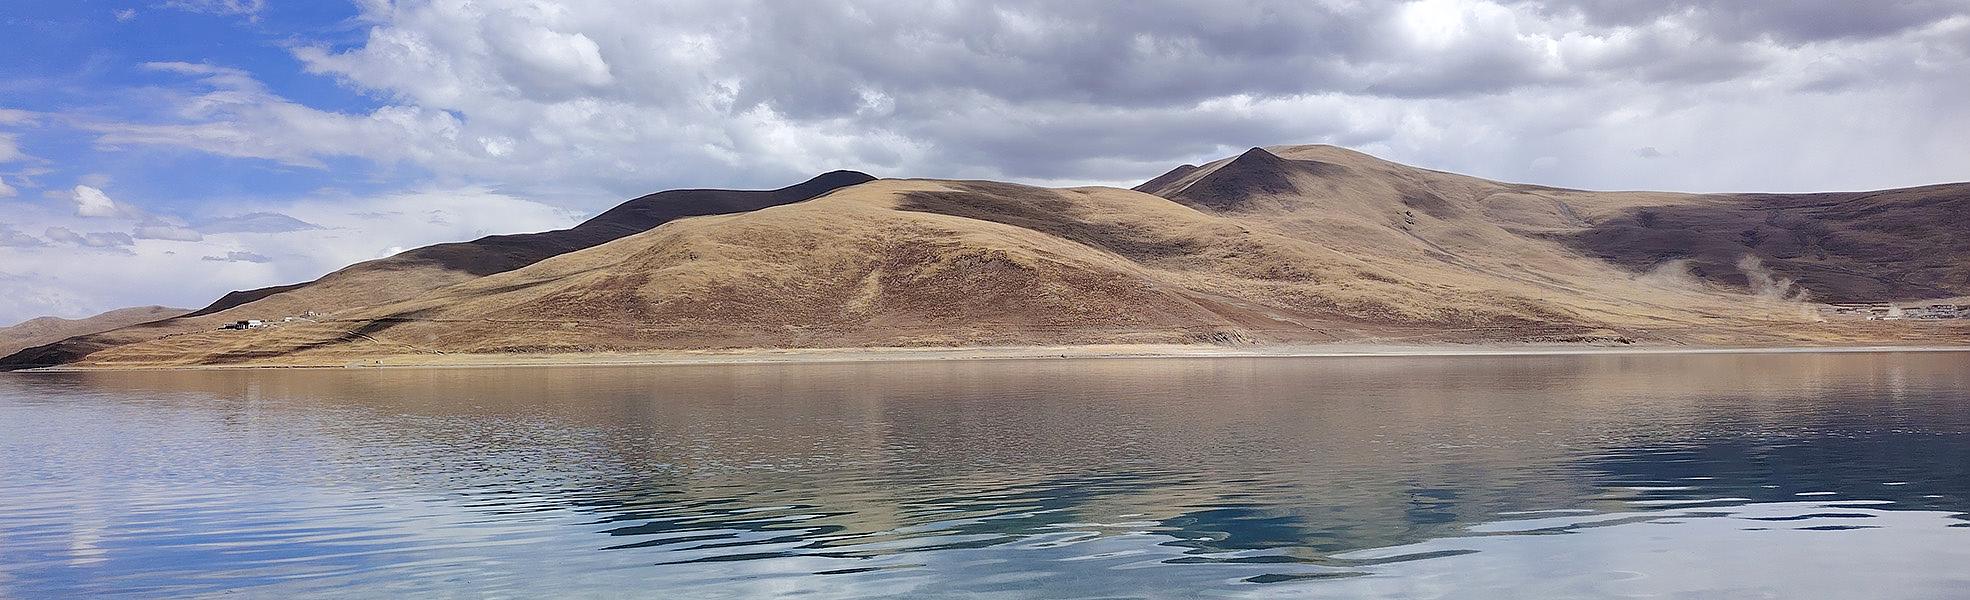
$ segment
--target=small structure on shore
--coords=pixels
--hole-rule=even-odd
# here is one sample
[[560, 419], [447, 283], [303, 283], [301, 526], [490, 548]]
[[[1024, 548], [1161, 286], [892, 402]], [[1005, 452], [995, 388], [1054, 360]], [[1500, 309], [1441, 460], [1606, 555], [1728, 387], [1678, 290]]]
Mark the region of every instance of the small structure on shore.
[[222, 329], [239, 330], [256, 329], [268, 327], [267, 323], [261, 320], [252, 319], [250, 320], [242, 320], [223, 326]]
[[1871, 303], [1851, 302], [1849, 303], [1831, 303], [1820, 308], [1821, 314], [1831, 317], [1859, 318], [1871, 321], [1880, 320], [1941, 320], [1970, 319], [1970, 305], [1936, 303], [1905, 306], [1888, 303]]
[[1903, 318], [1907, 319], [1930, 320], [1939, 320], [1965, 318], [1965, 306], [1950, 304], [1931, 304], [1926, 306], [1903, 308]]

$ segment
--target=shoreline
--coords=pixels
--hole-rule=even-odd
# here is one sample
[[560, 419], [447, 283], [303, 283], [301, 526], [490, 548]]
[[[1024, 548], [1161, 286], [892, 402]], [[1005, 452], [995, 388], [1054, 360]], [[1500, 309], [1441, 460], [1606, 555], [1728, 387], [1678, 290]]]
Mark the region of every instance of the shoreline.
[[1830, 346], [1750, 347], [1519, 345], [1411, 345], [1339, 344], [1236, 347], [1169, 344], [1134, 345], [950, 347], [926, 348], [890, 347], [520, 354], [389, 355], [330, 364], [318, 362], [286, 364], [53, 366], [15, 371], [25, 373], [298, 369], [441, 369], [635, 366], [710, 366], [1043, 360], [1432, 357], [1587, 356], [1734, 354], [1821, 354], [1932, 352], [1970, 352], [1970, 346]]

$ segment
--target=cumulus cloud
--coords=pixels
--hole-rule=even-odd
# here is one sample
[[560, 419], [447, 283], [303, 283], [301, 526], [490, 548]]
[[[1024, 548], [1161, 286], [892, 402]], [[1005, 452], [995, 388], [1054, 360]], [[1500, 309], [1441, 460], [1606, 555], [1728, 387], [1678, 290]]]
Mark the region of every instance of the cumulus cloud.
[[104, 218], [128, 216], [130, 211], [116, 203], [103, 190], [87, 185], [78, 185], [73, 188], [70, 198], [76, 205], [75, 214], [81, 217]]
[[[420, 168], [442, 177], [538, 193], [580, 189], [624, 196], [679, 186], [770, 186], [832, 168], [857, 168], [887, 175], [1002, 178], [1041, 183], [1133, 183], [1174, 166], [1265, 144], [1323, 142], [1352, 146], [1399, 160], [1493, 177], [1589, 187], [1806, 190], [1916, 184], [1961, 177], [1969, 151], [1970, 111], [1956, 101], [1970, 92], [1970, 8], [1951, 0], [1919, 0], [1891, 5], [1835, 0], [1782, 4], [1713, 0], [1666, 2], [1465, 0], [1265, 2], [1208, 5], [1182, 2], [924, 2], [770, 3], [482, 0], [475, 2], [360, 2], [367, 35], [358, 45], [294, 44], [305, 69], [381, 99], [383, 107], [355, 112], [318, 109], [274, 93], [248, 72], [221, 65], [175, 62], [147, 66], [192, 81], [167, 122], [91, 123], [104, 145], [164, 144], [319, 169], [338, 156]], [[1631, 149], [1653, 146], [1683, 149], [1674, 155], [1643, 157]]]
[[14, 188], [5, 182], [4, 178], [0, 178], [0, 198], [12, 197], [18, 195], [18, 191]]

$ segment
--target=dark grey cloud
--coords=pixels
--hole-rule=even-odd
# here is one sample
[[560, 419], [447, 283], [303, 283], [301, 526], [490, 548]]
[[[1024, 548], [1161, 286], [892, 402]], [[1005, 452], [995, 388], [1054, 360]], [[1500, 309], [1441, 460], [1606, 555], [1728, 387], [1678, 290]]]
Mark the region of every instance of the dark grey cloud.
[[320, 226], [283, 214], [274, 212], [253, 212], [245, 214], [208, 219], [197, 223], [192, 227], [199, 232], [207, 234], [234, 233], [280, 233], [321, 229]]
[[870, 91], [895, 100], [897, 117], [934, 115], [950, 107], [932, 100], [956, 90], [1012, 103], [1085, 103], [1116, 107], [1168, 107], [1231, 95], [1277, 96], [1325, 93], [1362, 93], [1403, 97], [1425, 97], [1493, 92], [1524, 85], [1565, 83], [1580, 74], [1546, 68], [1543, 47], [1508, 44], [1508, 31], [1493, 29], [1468, 37], [1434, 35], [1401, 3], [1238, 2], [1210, 3], [1155, 1], [1121, 3], [1024, 1], [987, 3], [868, 3], [860, 10], [827, 3], [767, 3], [756, 6], [733, 34], [732, 64], [765, 66], [733, 72], [737, 107], [768, 106], [796, 118], [835, 117], [863, 112]]
[[[1750, 0], [1681, 0], [1664, 3], [1617, 0], [1544, 1], [1505, 6], [1473, 2], [1346, 2], [1270, 1], [1211, 3], [1166, 1], [1056, 2], [1035, 0], [985, 3], [761, 3], [704, 24], [729, 44], [720, 51], [738, 108], [766, 105], [794, 118], [836, 117], [864, 112], [871, 91], [895, 101], [897, 117], [930, 114], [950, 108], [932, 100], [960, 90], [1012, 103], [1069, 102], [1118, 107], [1171, 107], [1229, 95], [1273, 96], [1330, 93], [1429, 98], [1502, 92], [1527, 86], [1585, 85], [1613, 79], [1646, 82], [1718, 81], [1768, 66], [1772, 59], [1744, 45], [1765, 40], [1805, 41], [1885, 37], [1970, 12], [1964, 0], [1767, 2]], [[1552, 15], [1578, 15], [1597, 27], [1563, 32], [1508, 12], [1509, 7]], [[639, 60], [604, 56], [634, 69]]]
[[[768, 105], [798, 119], [847, 114], [860, 110], [867, 89], [907, 101], [924, 92], [970, 91], [1012, 102], [1078, 102], [1117, 106], [1143, 106], [1192, 101], [1230, 94], [1286, 94], [1356, 85], [1347, 70], [1348, 61], [1375, 47], [1373, 22], [1386, 17], [1386, 7], [1330, 8], [1314, 2], [1202, 3], [1161, 2], [1115, 3], [1022, 1], [997, 3], [868, 3], [858, 7], [817, 3], [762, 3], [734, 25], [732, 64], [768, 66], [746, 70], [736, 89], [738, 106]], [[902, 111], [937, 110], [934, 105], [898, 107]]]

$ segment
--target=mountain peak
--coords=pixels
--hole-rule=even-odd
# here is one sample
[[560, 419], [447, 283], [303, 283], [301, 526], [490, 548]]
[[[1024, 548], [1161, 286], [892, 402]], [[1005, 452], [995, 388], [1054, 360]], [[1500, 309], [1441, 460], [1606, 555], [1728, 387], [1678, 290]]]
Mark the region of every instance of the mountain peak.
[[1298, 189], [1290, 177], [1294, 170], [1293, 161], [1281, 157], [1263, 148], [1254, 147], [1241, 154], [1214, 166], [1208, 165], [1197, 171], [1209, 170], [1189, 183], [1162, 195], [1187, 204], [1219, 210], [1235, 210], [1252, 197], [1259, 196], [1296, 193]]
[[1263, 147], [1252, 147], [1234, 159], [1232, 163], [1245, 162], [1262, 161], [1266, 162], [1283, 161], [1284, 159], [1275, 154]]

